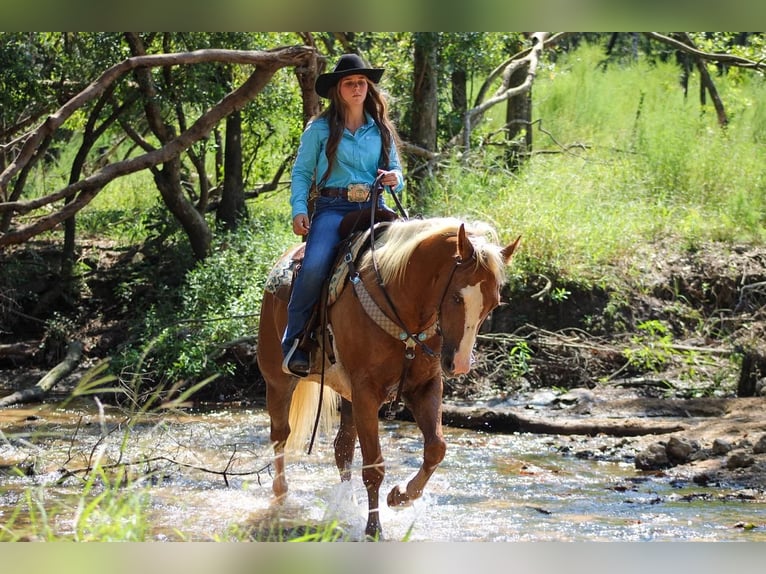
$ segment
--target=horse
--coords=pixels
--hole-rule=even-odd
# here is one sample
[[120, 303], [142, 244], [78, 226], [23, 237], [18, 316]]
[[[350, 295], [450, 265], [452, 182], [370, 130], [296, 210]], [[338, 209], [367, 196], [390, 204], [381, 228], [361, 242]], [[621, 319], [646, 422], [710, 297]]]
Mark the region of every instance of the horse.
[[[258, 366], [266, 382], [267, 409], [270, 417], [270, 438], [274, 450], [272, 490], [277, 501], [283, 500], [288, 490], [285, 474], [285, 451], [288, 438], [300, 428], [305, 437], [312, 420], [319, 420], [315, 409], [317, 392], [340, 397], [340, 401], [325, 400], [324, 412], [334, 413], [340, 422], [334, 442], [335, 461], [342, 481], [350, 481], [355, 445], [358, 438], [362, 459], [362, 479], [367, 493], [368, 511], [365, 536], [374, 540], [383, 536], [379, 515], [379, 491], [385, 472], [379, 439], [379, 412], [386, 402], [403, 401], [423, 435], [423, 460], [419, 469], [406, 484], [394, 486], [386, 498], [390, 508], [408, 506], [422, 494], [428, 480], [447, 453], [441, 425], [443, 376], [452, 377], [467, 373], [471, 367], [474, 345], [481, 324], [499, 303], [506, 269], [521, 237], [505, 246], [498, 244], [496, 229], [482, 222], [469, 223], [453, 218], [427, 218], [379, 224], [367, 247], [356, 256], [340, 254], [348, 268], [346, 282], [326, 310], [320, 345], [313, 352], [311, 373], [303, 379], [282, 372], [281, 338], [286, 324], [287, 311], [286, 262], [293, 260], [297, 247], [287, 251], [271, 272], [283, 278], [279, 288], [265, 289], [260, 316], [257, 352]], [[305, 392], [313, 392], [313, 400], [305, 400]], [[299, 404], [306, 413], [296, 413]]]

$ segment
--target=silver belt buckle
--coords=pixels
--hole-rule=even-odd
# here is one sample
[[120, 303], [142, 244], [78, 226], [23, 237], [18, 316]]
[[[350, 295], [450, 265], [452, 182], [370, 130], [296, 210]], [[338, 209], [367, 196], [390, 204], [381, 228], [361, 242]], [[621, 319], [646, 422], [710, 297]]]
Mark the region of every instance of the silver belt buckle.
[[363, 183], [352, 183], [347, 188], [347, 200], [351, 202], [364, 202], [368, 200], [370, 189], [370, 185]]

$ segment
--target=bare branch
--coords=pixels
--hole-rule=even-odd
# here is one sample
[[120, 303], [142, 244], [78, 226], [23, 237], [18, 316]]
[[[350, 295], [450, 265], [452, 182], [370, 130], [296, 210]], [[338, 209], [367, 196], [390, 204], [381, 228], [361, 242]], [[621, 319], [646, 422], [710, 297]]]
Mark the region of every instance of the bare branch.
[[533, 45], [523, 58], [510, 60], [500, 72], [510, 78], [510, 74], [506, 74], [507, 68], [516, 69], [520, 66], [524, 65], [528, 66], [527, 76], [521, 85], [509, 88], [505, 82], [502, 87], [495, 96], [477, 105], [472, 109], [467, 111], [464, 117], [464, 124], [462, 132], [455, 137], [451, 143], [455, 144], [462, 139], [462, 145], [467, 151], [470, 146], [470, 137], [472, 129], [487, 110], [495, 105], [519, 94], [524, 93], [530, 90], [535, 77], [538, 64], [547, 36], [546, 32], [538, 32], [532, 35]]
[[715, 61], [741, 67], [759, 69], [761, 70], [766, 69], [766, 63], [764, 60], [754, 61], [737, 55], [726, 53], [710, 53], [699, 50], [695, 47], [669, 36], [654, 32], [646, 32], [648, 36], [654, 39], [673, 46], [679, 50], [703, 59], [708, 60]]
[[108, 165], [88, 177], [45, 197], [33, 201], [0, 203], [0, 213], [11, 211], [26, 213], [59, 200], [78, 194], [77, 198], [56, 212], [41, 218], [31, 224], [0, 236], [0, 247], [20, 243], [37, 234], [51, 229], [81, 209], [90, 202], [100, 189], [115, 178], [145, 169], [149, 169], [178, 155], [193, 144], [208, 135], [218, 122], [232, 112], [241, 108], [261, 91], [277, 69], [284, 66], [301, 64], [315, 52], [303, 46], [295, 46], [268, 52], [253, 52], [222, 50], [206, 50], [182, 54], [143, 56], [132, 58], [114, 67], [49, 118], [27, 141], [17, 159], [0, 177], [0, 185], [5, 185], [10, 178], [29, 158], [24, 159], [25, 152], [33, 153], [35, 148], [30, 142], [40, 142], [43, 134], [48, 135], [76, 110], [78, 105], [99, 94], [120, 75], [138, 66], [156, 66], [214, 61], [232, 61], [236, 63], [257, 63], [256, 69], [244, 84], [223, 98], [219, 103], [204, 114], [188, 129], [158, 149], [149, 151], [143, 155]]
[[17, 157], [0, 175], [0, 199], [5, 200], [7, 196], [6, 189], [11, 178], [22, 169], [31, 158], [43, 139], [54, 132], [77, 110], [88, 102], [101, 95], [107, 87], [127, 73], [135, 69], [142, 68], [216, 62], [256, 65], [275, 70], [283, 66], [303, 64], [315, 50], [304, 46], [294, 46], [266, 51], [257, 51], [210, 49], [181, 53], [147, 55], [130, 58], [109, 68], [102, 75], [51, 115], [34, 131], [29, 135]]

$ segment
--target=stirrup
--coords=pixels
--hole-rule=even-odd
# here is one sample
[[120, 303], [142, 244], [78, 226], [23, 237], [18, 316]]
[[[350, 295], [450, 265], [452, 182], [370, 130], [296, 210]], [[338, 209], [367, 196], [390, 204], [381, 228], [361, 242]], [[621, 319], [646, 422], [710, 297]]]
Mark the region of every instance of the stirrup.
[[305, 373], [301, 372], [295, 372], [289, 369], [289, 365], [290, 361], [298, 347], [300, 340], [301, 339], [295, 338], [293, 343], [291, 347], [284, 357], [282, 364], [282, 371], [286, 374], [300, 378], [304, 377], [308, 375], [308, 369]]

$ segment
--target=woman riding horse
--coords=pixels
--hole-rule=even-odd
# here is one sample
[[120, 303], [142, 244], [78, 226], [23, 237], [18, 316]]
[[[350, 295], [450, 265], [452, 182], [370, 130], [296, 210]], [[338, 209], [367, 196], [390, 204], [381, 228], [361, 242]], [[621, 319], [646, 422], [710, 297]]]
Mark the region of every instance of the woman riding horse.
[[[341, 220], [348, 214], [371, 208], [375, 194], [371, 193], [373, 183], [389, 186], [399, 193], [403, 187], [403, 178], [397, 150], [398, 135], [388, 116], [386, 100], [376, 86], [385, 70], [368, 66], [356, 54], [344, 54], [339, 60], [333, 72], [322, 74], [316, 79], [315, 90], [319, 95], [330, 100], [328, 108], [308, 124], [303, 134], [292, 173], [291, 202], [294, 234], [308, 237], [301, 269], [297, 276], [288, 307], [287, 327], [282, 337], [283, 371], [301, 377], [309, 373], [309, 354], [299, 345], [335, 256], [340, 237], [339, 228]], [[313, 216], [309, 222], [308, 211], [309, 190], [315, 181], [319, 192]], [[377, 199], [377, 208], [387, 209], [382, 194]]]

